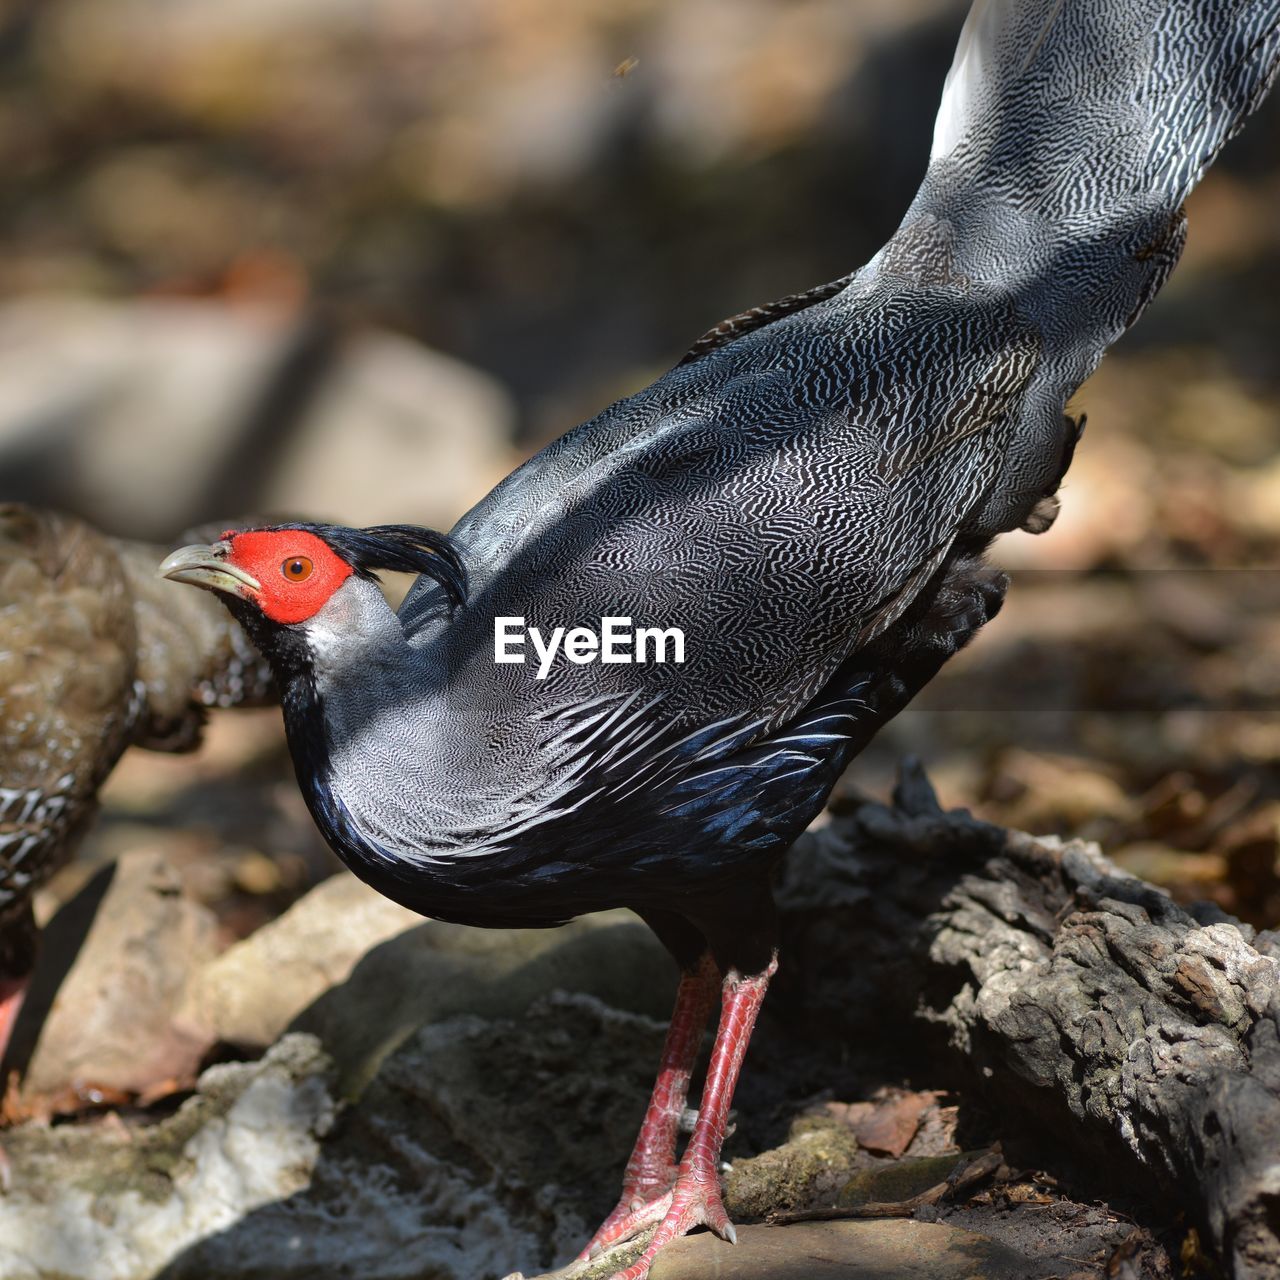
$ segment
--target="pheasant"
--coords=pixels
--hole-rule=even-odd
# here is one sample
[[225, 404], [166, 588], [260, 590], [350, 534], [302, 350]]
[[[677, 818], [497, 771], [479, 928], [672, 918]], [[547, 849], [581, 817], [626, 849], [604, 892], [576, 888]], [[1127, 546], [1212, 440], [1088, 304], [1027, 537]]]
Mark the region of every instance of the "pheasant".
[[208, 597], [174, 593], [155, 580], [154, 565], [162, 549], [110, 539], [79, 520], [26, 505], [0, 505], [0, 1063], [3, 1059], [35, 960], [37, 933], [32, 910], [32, 893], [68, 859], [95, 810], [95, 794], [127, 746], [136, 744], [167, 752], [196, 746], [207, 708], [275, 701], [270, 670], [231, 618]]
[[[1080, 431], [1065, 405], [1111, 344], [1135, 321], [1174, 268], [1184, 241], [1183, 198], [1270, 85], [1280, 53], [1280, 0], [978, 0], [965, 24], [941, 104], [924, 183], [899, 229], [867, 265], [843, 279], [724, 322], [660, 379], [556, 440], [504, 480], [446, 535], [403, 525], [357, 530], [304, 523], [257, 527], [169, 556], [162, 574], [219, 593], [276, 671], [295, 770], [318, 828], [352, 870], [386, 895], [429, 916], [481, 926], [553, 926], [583, 913], [623, 906], [638, 912], [675, 957], [682, 974], [656, 1085], [623, 1181], [622, 1197], [582, 1257], [656, 1227], [640, 1255], [613, 1280], [641, 1280], [665, 1244], [700, 1224], [733, 1241], [717, 1169], [735, 1080], [778, 955], [769, 873], [860, 749], [1000, 607], [1006, 581], [982, 557], [1002, 531], [1047, 528]], [[718, 997], [721, 1011], [693, 1134], [677, 1159], [677, 1130], [704, 1023]], [[421, 574], [397, 614], [373, 579], [384, 568]], [[617, 633], [655, 642], [614, 645]]]

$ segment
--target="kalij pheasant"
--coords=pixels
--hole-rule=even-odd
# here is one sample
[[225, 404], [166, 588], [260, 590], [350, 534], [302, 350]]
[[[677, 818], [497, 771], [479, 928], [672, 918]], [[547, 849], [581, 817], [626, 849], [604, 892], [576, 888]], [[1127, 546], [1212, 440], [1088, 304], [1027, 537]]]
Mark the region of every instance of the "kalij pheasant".
[[[978, 0], [963, 30], [920, 192], [889, 244], [852, 276], [724, 322], [665, 376], [557, 440], [516, 471], [444, 535], [402, 526], [358, 530], [306, 525], [261, 528], [174, 554], [162, 569], [171, 578], [218, 590], [276, 670], [296, 772], [318, 826], [353, 870], [385, 894], [427, 915], [482, 926], [549, 926], [601, 908], [631, 907], [651, 925], [683, 970], [657, 1083], [624, 1179], [622, 1198], [585, 1253], [658, 1225], [641, 1257], [614, 1280], [640, 1280], [663, 1245], [701, 1223], [732, 1241], [716, 1174], [729, 1104], [747, 1043], [776, 960], [769, 872], [861, 747], [999, 607], [1005, 583], [980, 557], [1001, 531], [1047, 528], [1079, 433], [1064, 404], [1170, 275], [1184, 241], [1183, 200], [1229, 136], [1266, 93], [1280, 53], [1280, 0]], [[600, 661], [607, 619], [684, 634], [685, 662]], [[677, 1126], [704, 1022], [718, 993], [722, 1009], [696, 1125], [677, 1163]], [[495, 633], [516, 619], [562, 637], [565, 649], [550, 663], [499, 662]], [[371, 579], [378, 568], [422, 573], [397, 615]]]

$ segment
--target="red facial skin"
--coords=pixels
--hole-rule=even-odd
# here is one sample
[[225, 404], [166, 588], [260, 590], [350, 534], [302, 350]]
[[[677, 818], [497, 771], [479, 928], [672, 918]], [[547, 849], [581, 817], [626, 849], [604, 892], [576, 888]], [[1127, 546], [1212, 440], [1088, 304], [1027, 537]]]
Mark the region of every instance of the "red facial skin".
[[[300, 623], [314, 616], [353, 572], [352, 567], [340, 557], [318, 536], [303, 530], [259, 531], [239, 532], [229, 531], [222, 536], [231, 545], [227, 560], [253, 575], [261, 585], [261, 591], [251, 596], [266, 617], [280, 624]], [[311, 561], [311, 572], [304, 578], [296, 580], [286, 575], [286, 566], [297, 560]]]

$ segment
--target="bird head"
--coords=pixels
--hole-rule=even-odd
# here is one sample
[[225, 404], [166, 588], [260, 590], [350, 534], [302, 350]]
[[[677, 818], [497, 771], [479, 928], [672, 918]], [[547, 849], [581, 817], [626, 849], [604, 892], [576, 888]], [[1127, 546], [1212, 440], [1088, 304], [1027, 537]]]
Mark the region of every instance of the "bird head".
[[222, 593], [231, 611], [265, 651], [264, 641], [304, 627], [325, 613], [338, 612], [344, 597], [360, 590], [357, 584], [377, 580], [377, 570], [425, 574], [441, 584], [453, 605], [462, 604], [466, 594], [466, 571], [446, 535], [414, 526], [394, 525], [360, 529], [305, 523], [227, 530], [216, 543], [186, 546], [170, 554], [159, 567], [161, 577]]

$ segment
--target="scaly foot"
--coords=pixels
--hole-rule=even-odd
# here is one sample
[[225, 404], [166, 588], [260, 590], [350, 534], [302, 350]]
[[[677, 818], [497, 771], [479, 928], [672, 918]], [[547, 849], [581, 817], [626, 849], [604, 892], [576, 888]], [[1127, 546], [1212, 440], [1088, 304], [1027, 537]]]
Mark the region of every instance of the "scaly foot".
[[626, 1181], [618, 1204], [607, 1217], [577, 1258], [579, 1262], [599, 1255], [603, 1251], [629, 1238], [663, 1216], [671, 1199], [671, 1190], [676, 1180], [677, 1169], [673, 1164], [664, 1171], [652, 1170], [645, 1177]]
[[578, 1256], [582, 1262], [630, 1236], [662, 1216], [677, 1174], [675, 1154], [677, 1134], [685, 1109], [688, 1084], [706, 1020], [720, 984], [719, 971], [709, 954], [702, 956], [697, 967], [682, 976], [658, 1074], [648, 1108], [624, 1176], [620, 1201]]
[[672, 1191], [634, 1215], [629, 1235], [660, 1217], [659, 1225], [641, 1257], [626, 1269], [613, 1275], [609, 1280], [644, 1280], [659, 1252], [668, 1244], [699, 1226], [706, 1226], [721, 1238], [736, 1244], [736, 1234], [724, 1207], [717, 1175], [703, 1160], [683, 1166]]
[[[639, 1259], [610, 1280], [645, 1280], [658, 1253], [672, 1241], [699, 1226], [706, 1226], [729, 1243], [736, 1243], [736, 1235], [724, 1208], [717, 1169], [732, 1097], [746, 1048], [770, 979], [776, 968], [776, 954], [761, 972], [747, 976], [731, 969], [723, 978], [721, 1018], [703, 1092], [702, 1103], [692, 1137], [680, 1163], [677, 1178], [657, 1228]], [[655, 1201], [652, 1216], [658, 1215]]]

